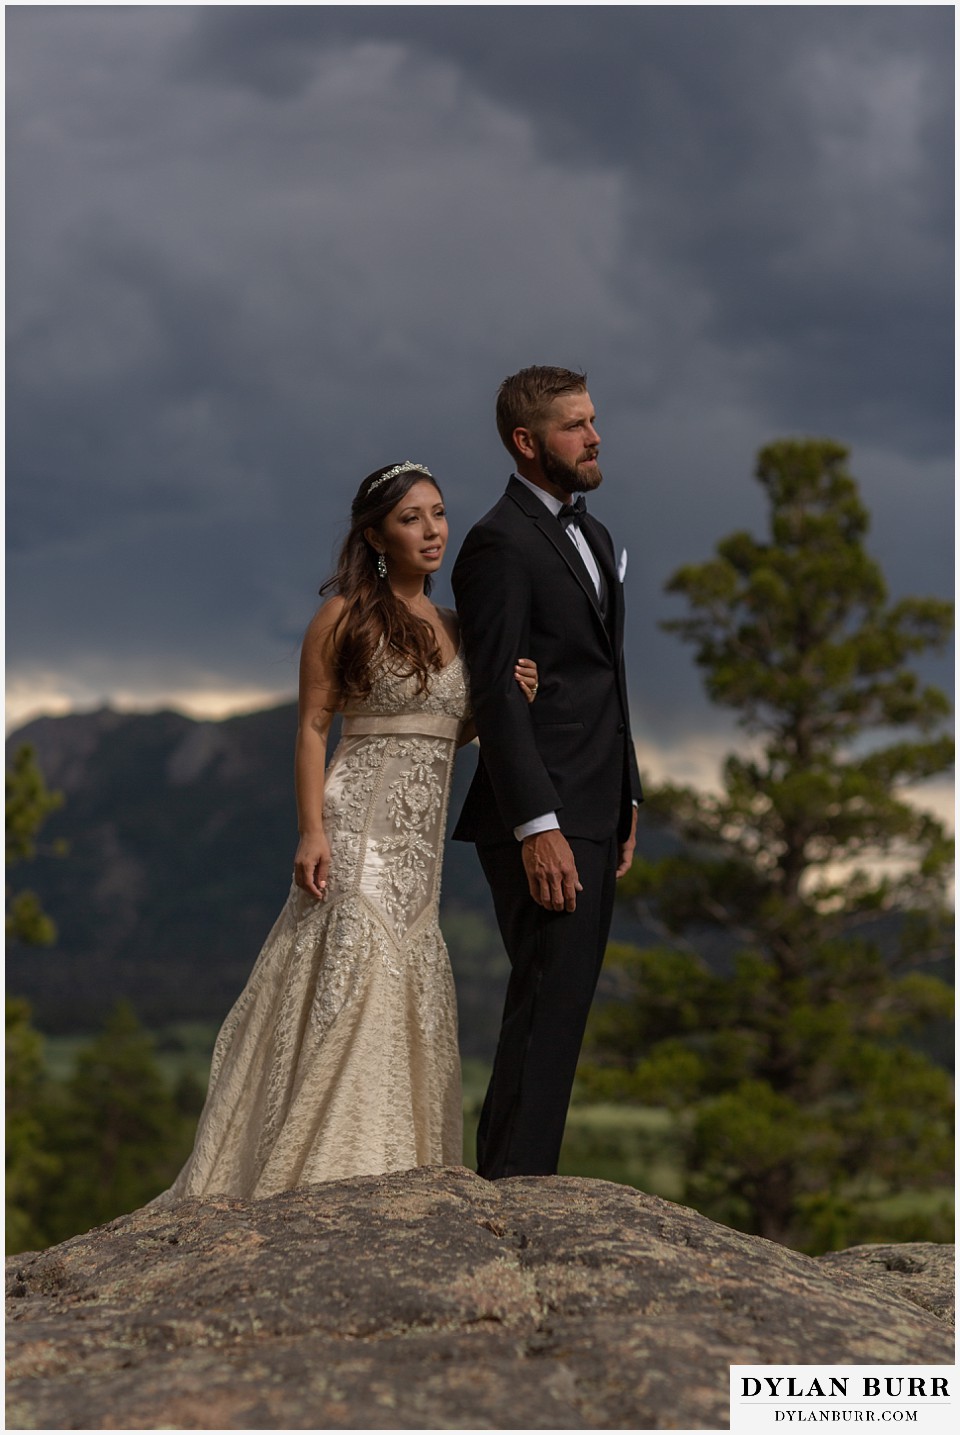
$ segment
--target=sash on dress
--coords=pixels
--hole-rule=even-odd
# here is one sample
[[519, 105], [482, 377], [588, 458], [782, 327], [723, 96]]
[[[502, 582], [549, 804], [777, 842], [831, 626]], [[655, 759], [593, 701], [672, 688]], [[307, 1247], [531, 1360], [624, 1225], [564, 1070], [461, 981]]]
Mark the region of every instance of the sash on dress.
[[347, 737], [374, 735], [417, 735], [456, 740], [463, 720], [445, 714], [404, 712], [393, 715], [376, 715], [343, 713], [342, 736]]

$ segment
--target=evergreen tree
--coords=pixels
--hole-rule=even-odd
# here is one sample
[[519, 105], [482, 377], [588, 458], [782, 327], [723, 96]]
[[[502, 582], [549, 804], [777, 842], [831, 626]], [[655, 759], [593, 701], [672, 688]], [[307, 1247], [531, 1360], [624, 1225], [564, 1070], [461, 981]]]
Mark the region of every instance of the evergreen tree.
[[173, 1179], [182, 1160], [182, 1122], [173, 1097], [156, 1062], [153, 1043], [126, 1002], [118, 1002], [100, 1034], [78, 1056], [75, 1070], [62, 1089], [57, 1108], [50, 1114], [55, 1148], [63, 1157], [63, 1178], [47, 1192], [40, 1216], [52, 1239], [58, 1241], [136, 1208], [158, 1194]]
[[[42, 1036], [31, 1027], [29, 1004], [17, 998], [6, 998], [6, 1248], [10, 1254], [59, 1241], [144, 1203], [170, 1183], [191, 1146], [197, 1102], [196, 1083], [182, 1082], [175, 1096], [170, 1092], [155, 1061], [152, 1042], [126, 1003], [116, 1006], [101, 1035], [79, 1054], [75, 1072], [66, 1083], [50, 1081], [44, 1070]], [[44, 820], [62, 801], [61, 794], [48, 791], [31, 746], [19, 747], [6, 774], [6, 846], [8, 869], [37, 855], [37, 837]], [[32, 891], [11, 892], [7, 887], [7, 939], [30, 945], [47, 945], [55, 939], [55, 928]]]
[[[11, 766], [5, 772], [5, 847], [7, 872], [20, 863], [31, 860], [37, 855], [37, 836], [48, 815], [62, 804], [62, 794], [48, 790], [32, 746], [25, 743], [14, 752]], [[6, 890], [6, 939], [29, 945], [50, 945], [56, 938], [56, 927], [43, 911], [35, 894], [28, 890], [12, 893], [8, 882]]]
[[[769, 500], [770, 532], [766, 542], [740, 531], [721, 542], [712, 561], [680, 569], [667, 584], [693, 611], [663, 626], [694, 646], [710, 698], [734, 710], [750, 741], [726, 759], [719, 794], [669, 784], [649, 794], [649, 807], [682, 838], [679, 852], [658, 862], [637, 861], [623, 889], [664, 932], [664, 945], [649, 951], [613, 948], [609, 958], [626, 1000], [597, 1010], [591, 1030], [593, 1064], [583, 1072], [593, 1093], [678, 1108], [688, 1200], [722, 1221], [809, 1249], [929, 1232], [932, 1228], [886, 1225], [874, 1197], [950, 1181], [950, 1082], [917, 1046], [915, 1036], [951, 1011], [951, 991], [929, 968], [947, 952], [952, 920], [945, 901], [953, 848], [941, 823], [909, 802], [903, 790], [949, 768], [954, 745], [941, 730], [950, 708], [942, 691], [921, 685], [909, 662], [914, 655], [943, 644], [952, 628], [952, 605], [929, 598], [889, 602], [882, 573], [863, 545], [869, 518], [846, 466], [847, 450], [832, 441], [784, 440], [762, 450], [755, 473]], [[731, 975], [720, 975], [704, 963], [696, 944], [710, 929], [724, 933], [736, 950]]]
[[5, 1239], [8, 1254], [40, 1248], [48, 1244], [47, 1234], [37, 1218], [44, 1193], [59, 1177], [62, 1167], [60, 1159], [51, 1149], [44, 1121], [47, 1085], [44, 1072], [41, 1035], [31, 1026], [29, 1005], [21, 999], [7, 997], [5, 1028], [6, 1096], [5, 1152]]
[[[7, 996], [5, 1018], [6, 1143], [5, 1148], [5, 1220], [7, 1252], [15, 1252], [46, 1244], [45, 1234], [35, 1215], [45, 1185], [56, 1178], [61, 1168], [59, 1158], [51, 1151], [44, 1121], [46, 1083], [43, 1070], [42, 1038], [30, 1024], [30, 1005], [21, 999]], [[62, 794], [48, 791], [33, 748], [26, 744], [17, 749], [5, 777], [5, 845], [7, 870], [36, 856], [38, 833], [48, 815], [62, 804]], [[54, 942], [57, 930], [31, 890], [12, 891], [7, 882], [5, 924], [7, 941], [35, 946]]]

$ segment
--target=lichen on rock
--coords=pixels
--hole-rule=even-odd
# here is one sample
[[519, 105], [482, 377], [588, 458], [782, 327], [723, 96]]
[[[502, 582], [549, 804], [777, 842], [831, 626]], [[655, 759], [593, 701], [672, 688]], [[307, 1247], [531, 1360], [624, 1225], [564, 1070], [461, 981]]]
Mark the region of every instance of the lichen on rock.
[[190, 1198], [164, 1211], [146, 1208], [48, 1250], [8, 1259], [9, 1428], [385, 1428], [720, 1429], [728, 1424], [729, 1364], [948, 1364], [953, 1361], [951, 1247], [924, 1245], [864, 1247], [815, 1259], [718, 1225], [693, 1211], [622, 1185], [580, 1178], [526, 1177], [488, 1183], [464, 1168], [429, 1168], [304, 1187], [259, 1201]]

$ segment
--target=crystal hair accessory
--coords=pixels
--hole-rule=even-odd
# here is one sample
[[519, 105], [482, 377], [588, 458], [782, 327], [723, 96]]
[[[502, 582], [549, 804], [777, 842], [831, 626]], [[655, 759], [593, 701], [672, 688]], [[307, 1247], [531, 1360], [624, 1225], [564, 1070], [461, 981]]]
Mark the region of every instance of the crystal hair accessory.
[[421, 464], [406, 460], [388, 470], [374, 481], [367, 491], [368, 495], [385, 482], [407, 471], [418, 471], [429, 477], [433, 477], [430, 470]]

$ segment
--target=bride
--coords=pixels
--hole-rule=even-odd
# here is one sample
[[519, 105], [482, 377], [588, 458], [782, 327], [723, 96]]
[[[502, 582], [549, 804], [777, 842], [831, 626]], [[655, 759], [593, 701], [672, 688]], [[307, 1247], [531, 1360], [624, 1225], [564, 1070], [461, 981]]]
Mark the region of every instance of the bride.
[[[257, 1198], [306, 1183], [462, 1160], [462, 1116], [455, 993], [449, 960], [438, 923], [440, 865], [455, 748], [472, 737], [467, 683], [454, 612], [429, 601], [430, 583], [443, 558], [448, 533], [442, 495], [428, 468], [407, 461], [374, 472], [361, 483], [335, 574], [320, 591], [333, 593], [307, 629], [302, 649], [295, 773], [300, 835], [290, 895], [216, 1041], [207, 1096], [191, 1157], [160, 1203], [208, 1193]], [[537, 692], [536, 664], [521, 658], [513, 675], [531, 702]], [[343, 714], [342, 738], [325, 773], [329, 725], [337, 711]]]

